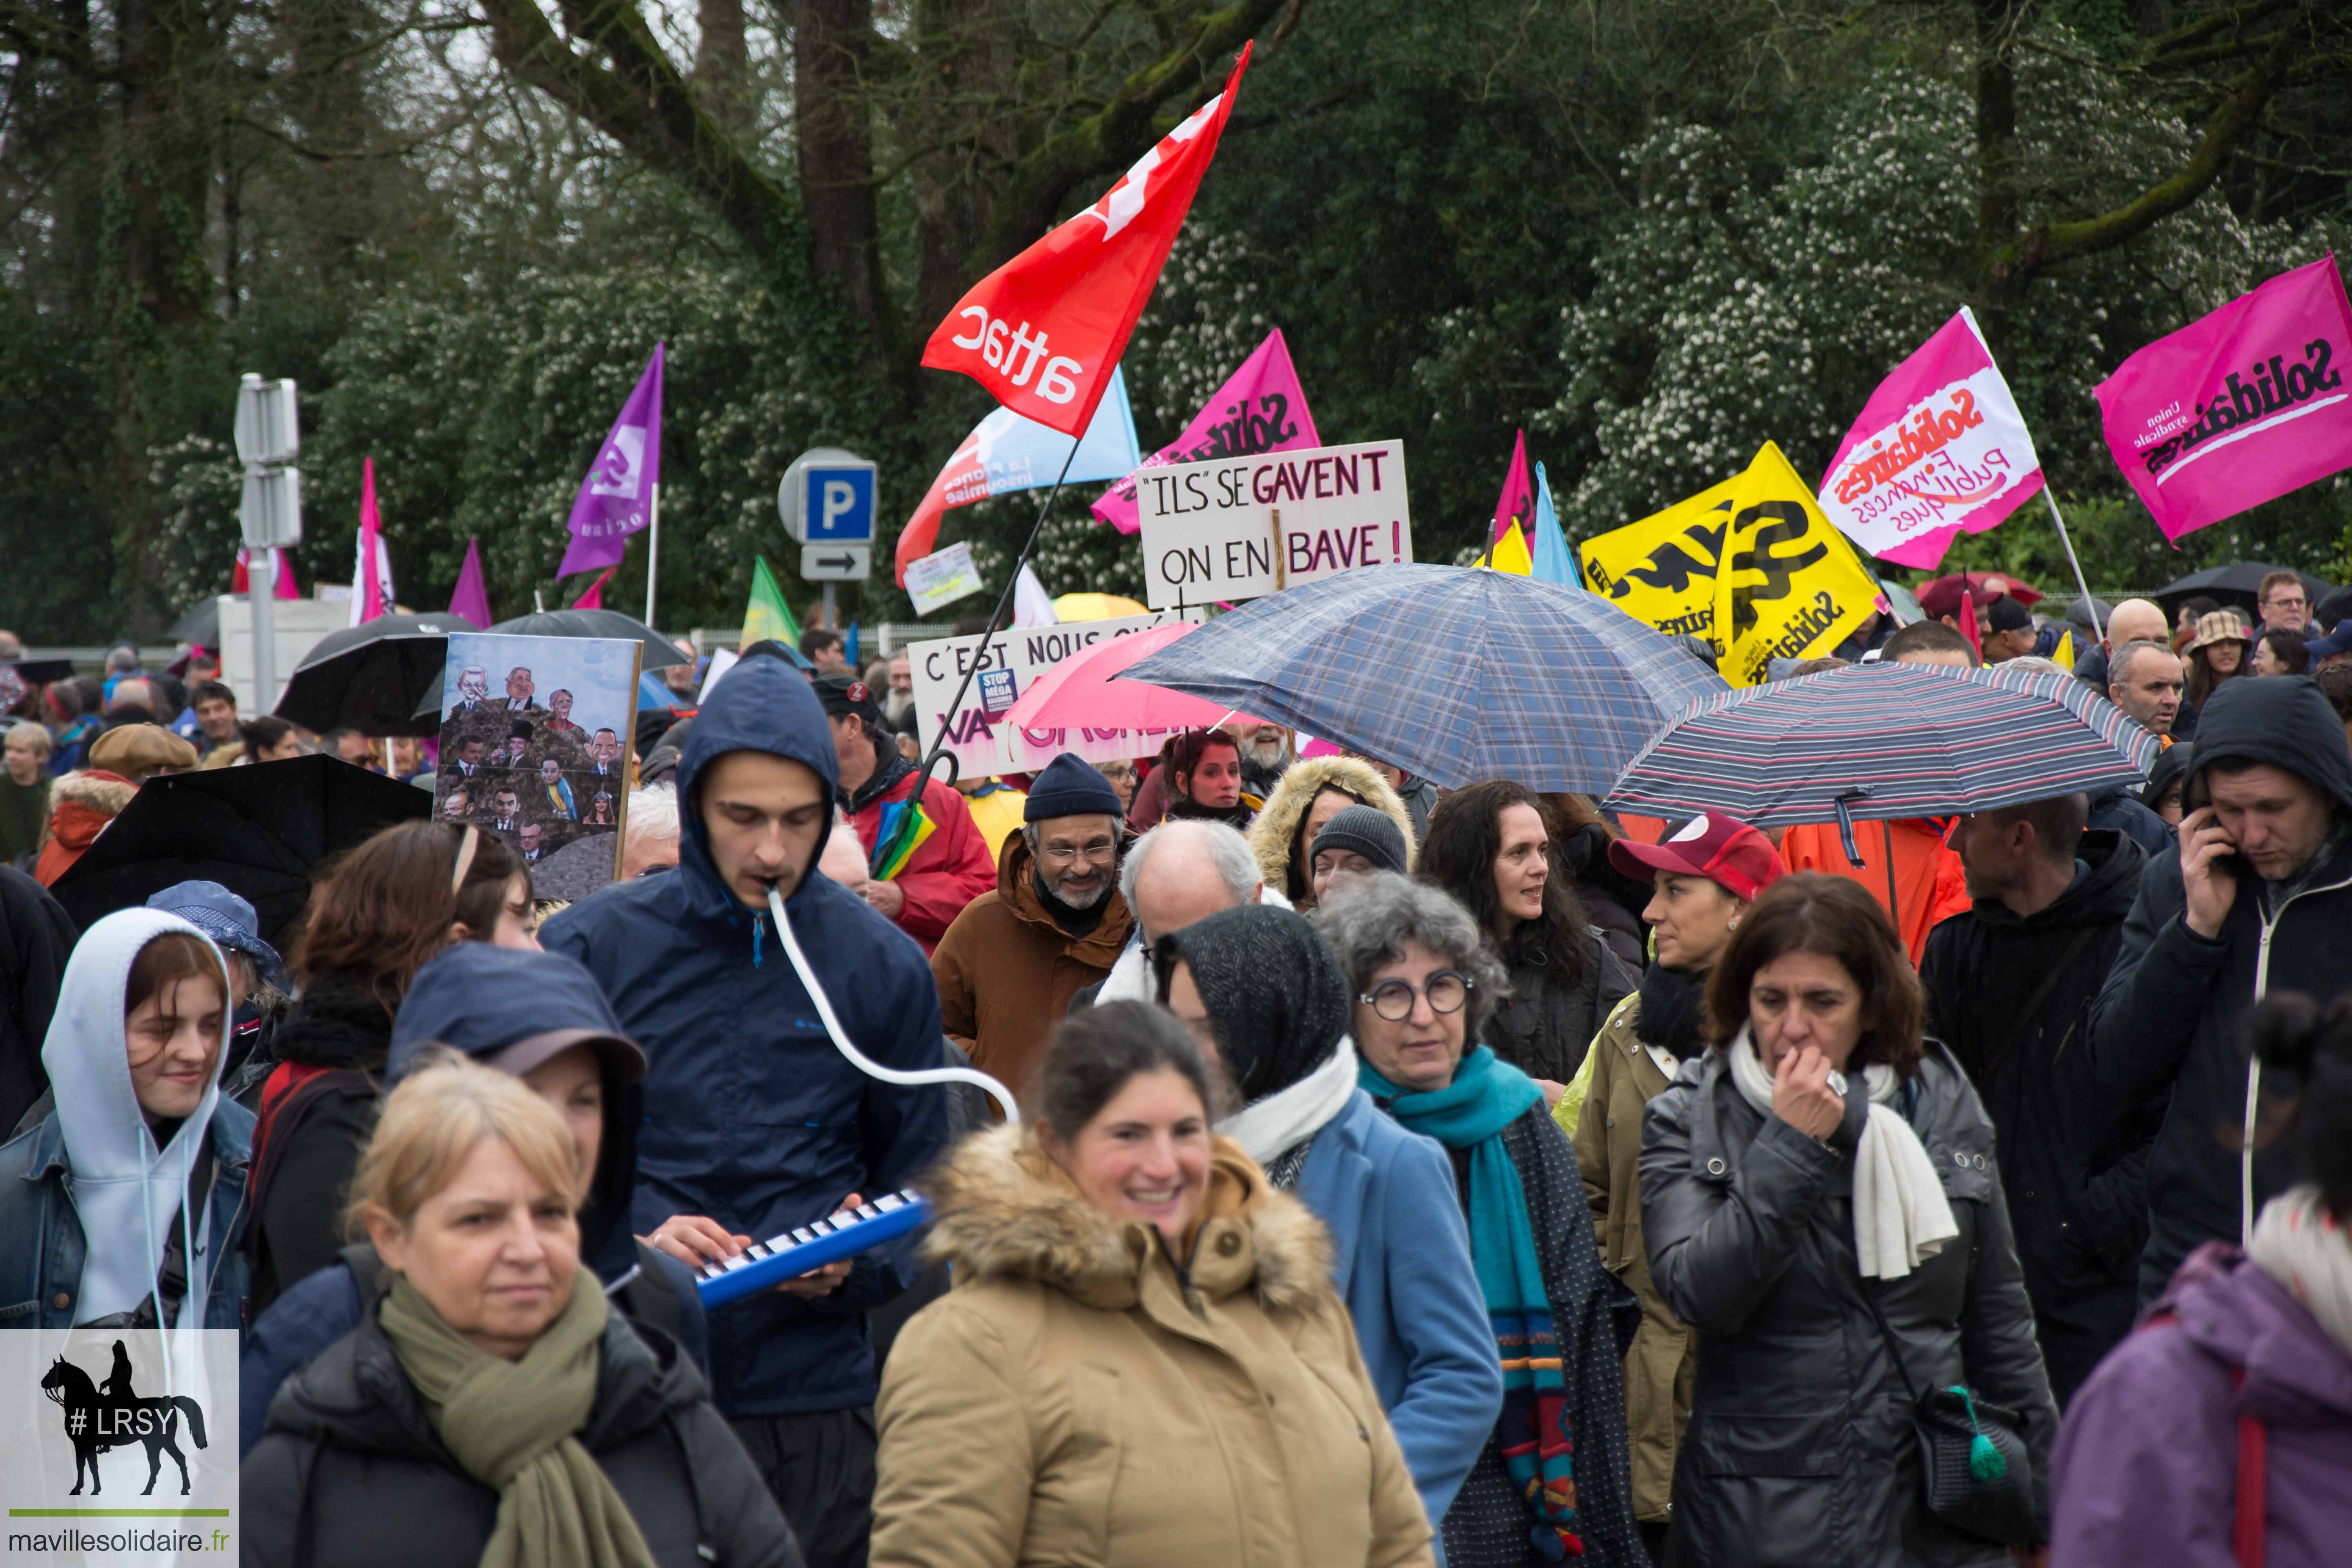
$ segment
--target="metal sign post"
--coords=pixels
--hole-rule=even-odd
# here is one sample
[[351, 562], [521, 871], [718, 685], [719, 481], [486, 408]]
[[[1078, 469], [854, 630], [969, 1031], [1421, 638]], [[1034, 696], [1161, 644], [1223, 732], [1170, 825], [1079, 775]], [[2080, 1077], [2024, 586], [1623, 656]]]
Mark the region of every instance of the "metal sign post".
[[248, 596], [255, 646], [256, 703], [262, 711], [273, 709], [277, 697], [274, 650], [275, 552], [300, 542], [300, 474], [291, 464], [299, 453], [299, 436], [295, 381], [289, 379], [268, 381], [250, 372], [241, 378], [233, 431], [239, 458], [245, 468], [240, 522], [248, 559]]

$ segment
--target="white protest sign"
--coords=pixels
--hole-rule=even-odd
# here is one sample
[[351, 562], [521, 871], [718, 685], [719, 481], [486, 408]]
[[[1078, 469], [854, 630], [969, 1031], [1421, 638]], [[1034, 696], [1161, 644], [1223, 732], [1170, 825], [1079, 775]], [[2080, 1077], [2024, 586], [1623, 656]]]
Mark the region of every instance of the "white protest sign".
[[[1103, 642], [1183, 619], [1201, 620], [1200, 612], [1160, 614], [1004, 630], [992, 639], [974, 635], [912, 643], [908, 647], [921, 745], [928, 751], [946, 721], [948, 745], [963, 777], [1039, 771], [1066, 750], [1091, 763], [1154, 753], [1173, 731], [1075, 730], [1025, 731], [1002, 721], [1002, 717], [1047, 669]], [[952, 717], [947, 711], [967, 670], [977, 670]]]
[[1402, 442], [1391, 440], [1167, 466], [1136, 472], [1148, 603], [1155, 609], [1258, 596], [1360, 567], [1412, 562], [1412, 539]]
[[908, 563], [905, 585], [918, 615], [927, 615], [947, 604], [982, 591], [983, 587], [971, 557], [968, 541]]

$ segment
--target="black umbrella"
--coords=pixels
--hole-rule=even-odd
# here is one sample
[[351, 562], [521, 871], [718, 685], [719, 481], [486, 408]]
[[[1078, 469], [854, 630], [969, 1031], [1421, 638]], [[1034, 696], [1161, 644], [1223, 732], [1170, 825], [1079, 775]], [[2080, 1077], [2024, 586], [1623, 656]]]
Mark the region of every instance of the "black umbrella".
[[262, 935], [274, 943], [305, 908], [315, 867], [331, 855], [356, 845], [383, 826], [431, 816], [431, 795], [326, 755], [155, 777], [50, 889], [84, 930], [105, 914], [143, 904], [151, 895], [184, 880], [217, 880], [255, 905]]
[[317, 731], [350, 727], [370, 736], [436, 734], [439, 726], [439, 701], [449, 633], [478, 630], [460, 615], [445, 613], [388, 615], [321, 638], [292, 673], [275, 710], [276, 715]]
[[198, 645], [217, 652], [220, 647], [218, 602], [216, 597], [205, 597], [189, 608], [172, 626], [168, 635], [173, 642]]
[[635, 639], [646, 645], [640, 668], [647, 670], [695, 662], [694, 656], [639, 620], [613, 610], [569, 608], [518, 616], [488, 628], [492, 633], [520, 636]]
[[[2179, 601], [2193, 595], [2204, 595], [2223, 605], [2235, 605], [2250, 610], [2257, 610], [2260, 581], [2270, 573], [2290, 569], [2258, 562], [2244, 562], [2190, 574], [2156, 591], [2150, 597], [2164, 610], [2168, 619], [2177, 621]], [[2305, 590], [2307, 603], [2315, 605], [2335, 585], [2298, 571]]]
[[15, 660], [14, 668], [20, 678], [29, 686], [38, 686], [71, 679], [74, 673], [71, 659]]

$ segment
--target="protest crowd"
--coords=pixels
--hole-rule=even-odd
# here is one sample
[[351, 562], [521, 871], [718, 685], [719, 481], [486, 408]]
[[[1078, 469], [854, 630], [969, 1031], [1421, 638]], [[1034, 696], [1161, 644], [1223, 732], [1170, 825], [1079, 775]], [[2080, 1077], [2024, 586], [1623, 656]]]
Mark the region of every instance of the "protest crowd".
[[[1815, 489], [1771, 447], [1724, 486], [1570, 552], [1521, 446], [1476, 565], [1371, 558], [1140, 622], [996, 616], [858, 668], [856, 633], [786, 608], [763, 564], [740, 646], [703, 659], [653, 632], [452, 631], [415, 726], [305, 707], [306, 664], [274, 712], [245, 712], [213, 649], [149, 670], [131, 644], [84, 676], [0, 640], [0, 1331], [208, 1328], [237, 1334], [238, 1554], [249, 1564], [957, 1565], [2326, 1564], [2352, 1549], [2352, 593], [2261, 563], [2115, 602], [1978, 572], [1898, 584], [1941, 555], [1836, 512], [1894, 481], [1880, 433], [1919, 407], [1941, 453], [1980, 438], [1896, 385]], [[1007, 710], [971, 676], [934, 692], [924, 659], [1058, 624], [1071, 648]], [[1822, 548], [1769, 594], [1721, 542], [1763, 508]], [[1721, 571], [1677, 601], [1639, 567], [1715, 510]], [[952, 363], [1064, 441], [1086, 429], [1101, 376], [1062, 414], [973, 352]], [[352, 651], [401, 620], [365, 514]], [[1987, 373], [1966, 311], [1889, 381]], [[971, 309], [1018, 320], [1021, 258]], [[932, 555], [941, 505], [900, 543], [900, 568]], [[1104, 502], [1163, 528], [1150, 484]], [[1223, 115], [1167, 151], [1207, 164]], [[623, 545], [574, 521], [589, 565]]]

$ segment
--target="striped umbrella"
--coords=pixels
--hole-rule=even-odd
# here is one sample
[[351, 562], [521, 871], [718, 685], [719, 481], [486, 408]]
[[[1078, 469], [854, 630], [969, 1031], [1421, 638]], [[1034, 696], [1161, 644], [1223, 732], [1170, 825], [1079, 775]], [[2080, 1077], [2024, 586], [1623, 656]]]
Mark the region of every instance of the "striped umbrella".
[[1643, 815], [1675, 817], [1717, 810], [1759, 826], [1967, 814], [2113, 784], [2143, 783], [2159, 744], [2155, 736], [2084, 682], [2059, 672], [1876, 663], [1724, 692], [1704, 699], [1655, 735], [1616, 781], [1605, 804]]
[[1489, 777], [1511, 777], [1538, 791], [1601, 792], [1659, 725], [1724, 684], [1704, 663], [1599, 596], [1579, 588], [1492, 571], [1406, 563], [1359, 570], [1265, 596], [1166, 646], [1125, 671], [1125, 679], [1168, 688], [1312, 733], [1452, 788]]

